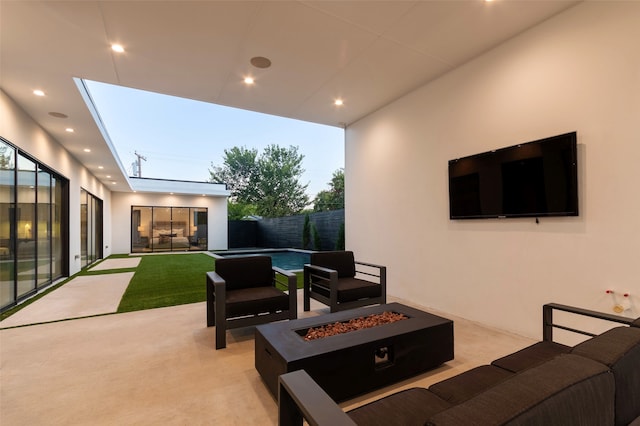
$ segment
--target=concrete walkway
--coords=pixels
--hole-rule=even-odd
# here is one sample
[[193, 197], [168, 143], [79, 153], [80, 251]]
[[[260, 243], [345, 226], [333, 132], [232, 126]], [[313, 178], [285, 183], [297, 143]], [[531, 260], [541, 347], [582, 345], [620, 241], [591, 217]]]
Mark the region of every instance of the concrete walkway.
[[135, 273], [130, 271], [123, 273], [79, 276], [39, 299], [4, 320], [0, 322], [0, 328], [12, 327], [30, 324], [35, 324], [91, 316], [116, 312], [123, 295]]

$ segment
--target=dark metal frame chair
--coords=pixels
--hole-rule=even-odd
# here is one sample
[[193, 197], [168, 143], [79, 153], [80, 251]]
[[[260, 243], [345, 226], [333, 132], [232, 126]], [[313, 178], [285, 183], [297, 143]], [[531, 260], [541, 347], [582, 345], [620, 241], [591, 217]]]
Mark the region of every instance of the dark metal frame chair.
[[[344, 310], [375, 304], [386, 304], [386, 267], [375, 264], [355, 261], [353, 251], [327, 251], [311, 253], [310, 264], [304, 265], [304, 310], [309, 312], [311, 297], [329, 306], [331, 313]], [[361, 276], [373, 277], [375, 281], [371, 281], [359, 278]]]
[[[297, 279], [295, 274], [277, 267], [273, 267], [269, 256], [247, 256], [235, 258], [224, 258], [216, 260], [216, 271], [206, 273], [207, 309], [207, 327], [216, 326], [216, 349], [226, 348], [226, 330], [288, 319], [297, 319]], [[288, 289], [288, 294], [276, 287], [277, 282]]]

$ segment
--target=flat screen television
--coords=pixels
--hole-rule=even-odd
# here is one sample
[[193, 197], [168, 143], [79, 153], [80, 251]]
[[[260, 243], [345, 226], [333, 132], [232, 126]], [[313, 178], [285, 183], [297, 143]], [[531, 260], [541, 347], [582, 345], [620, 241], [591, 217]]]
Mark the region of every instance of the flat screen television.
[[450, 219], [458, 219], [532, 217], [567, 216], [578, 216], [577, 141], [576, 132], [564, 134], [448, 161], [449, 177]]

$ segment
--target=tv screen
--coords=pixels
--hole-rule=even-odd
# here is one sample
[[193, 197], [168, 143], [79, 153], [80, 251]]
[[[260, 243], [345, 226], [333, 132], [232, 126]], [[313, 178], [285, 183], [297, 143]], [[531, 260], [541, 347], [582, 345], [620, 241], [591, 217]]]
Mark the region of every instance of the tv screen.
[[576, 132], [564, 134], [496, 150], [449, 161], [450, 219], [564, 216], [578, 216], [577, 153], [577, 139]]

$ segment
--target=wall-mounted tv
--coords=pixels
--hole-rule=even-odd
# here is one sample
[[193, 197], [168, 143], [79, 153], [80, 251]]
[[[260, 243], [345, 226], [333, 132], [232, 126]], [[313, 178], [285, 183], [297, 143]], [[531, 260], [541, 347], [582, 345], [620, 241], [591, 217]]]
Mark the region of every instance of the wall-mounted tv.
[[450, 219], [532, 217], [565, 216], [578, 216], [577, 141], [576, 132], [564, 134], [449, 161], [448, 169], [449, 176]]

